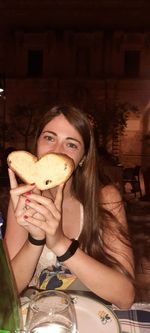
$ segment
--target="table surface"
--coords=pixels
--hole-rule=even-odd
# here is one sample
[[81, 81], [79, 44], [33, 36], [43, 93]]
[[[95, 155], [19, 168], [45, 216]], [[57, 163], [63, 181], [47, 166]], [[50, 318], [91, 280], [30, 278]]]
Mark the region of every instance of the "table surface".
[[[134, 303], [130, 309], [128, 310], [121, 310], [119, 309], [115, 306], [110, 304], [97, 296], [91, 292], [85, 292], [80, 291], [80, 292], [77, 291], [72, 293], [76, 293], [78, 295], [85, 296], [96, 300], [97, 301], [103, 302], [107, 306], [113, 310], [117, 316], [121, 327], [122, 332], [120, 333], [150, 333], [150, 303]], [[25, 297], [21, 298], [21, 303], [24, 304], [24, 303], [29, 301], [30, 299], [29, 298], [25, 296]], [[33, 298], [31, 295], [31, 299]], [[109, 333], [113, 333], [115, 332], [111, 332]]]
[[131, 308], [130, 310], [122, 310], [113, 308], [113, 309], [117, 316], [121, 325], [122, 333], [150, 333], [150, 303], [134, 303]]

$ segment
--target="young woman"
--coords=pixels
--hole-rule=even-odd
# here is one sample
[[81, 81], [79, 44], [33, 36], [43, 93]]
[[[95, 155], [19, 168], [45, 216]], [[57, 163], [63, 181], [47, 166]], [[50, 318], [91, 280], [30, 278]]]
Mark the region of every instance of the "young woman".
[[6, 239], [19, 292], [29, 285], [39, 289], [68, 288], [72, 290], [90, 290], [101, 297], [121, 308], [129, 308], [134, 301], [134, 288], [133, 284], [134, 274], [134, 268], [132, 252], [130, 245], [123, 202], [119, 192], [113, 185], [105, 185], [100, 183], [97, 167], [96, 151], [92, 126], [84, 113], [73, 106], [56, 106], [51, 109], [42, 120], [37, 133], [36, 149], [38, 157], [50, 152], [67, 154], [75, 161], [75, 171], [66, 183], [55, 188], [41, 192], [36, 189], [34, 184], [18, 186], [14, 173], [9, 170], [11, 189], [11, 198], [8, 211], [8, 217], [6, 235]]

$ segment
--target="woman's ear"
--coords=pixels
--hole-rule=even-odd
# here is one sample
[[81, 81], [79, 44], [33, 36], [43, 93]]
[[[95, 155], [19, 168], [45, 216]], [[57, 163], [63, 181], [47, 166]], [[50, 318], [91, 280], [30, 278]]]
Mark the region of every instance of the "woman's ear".
[[86, 158], [86, 156], [84, 155], [79, 163], [79, 166], [82, 167]]

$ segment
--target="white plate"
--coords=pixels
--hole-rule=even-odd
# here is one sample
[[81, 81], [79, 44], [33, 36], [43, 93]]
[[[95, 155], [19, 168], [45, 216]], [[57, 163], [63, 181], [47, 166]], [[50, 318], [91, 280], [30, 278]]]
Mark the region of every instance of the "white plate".
[[109, 308], [102, 303], [94, 299], [84, 296], [82, 296], [71, 293], [71, 297], [75, 306], [77, 318], [78, 329], [79, 333], [121, 333], [120, 325], [116, 316]]
[[[84, 296], [77, 293], [69, 292], [71, 293], [69, 293], [75, 306], [76, 313], [77, 317], [78, 332], [81, 333], [121, 333], [121, 330], [120, 325], [116, 316], [113, 311], [109, 308], [103, 303], [98, 300], [96, 300], [87, 296]], [[25, 324], [26, 317], [27, 313], [27, 309], [29, 304], [29, 299], [22, 299], [22, 305], [21, 310], [22, 308], [23, 323]]]

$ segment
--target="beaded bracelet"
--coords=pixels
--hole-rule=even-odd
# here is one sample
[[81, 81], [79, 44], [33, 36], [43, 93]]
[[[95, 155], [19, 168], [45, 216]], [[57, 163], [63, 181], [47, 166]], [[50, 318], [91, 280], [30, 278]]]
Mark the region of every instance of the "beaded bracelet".
[[72, 239], [72, 242], [66, 252], [61, 256], [57, 256], [57, 260], [60, 262], [63, 262], [72, 257], [75, 253], [79, 246], [79, 241], [74, 239]]
[[46, 238], [39, 240], [33, 238], [29, 232], [28, 237], [28, 239], [31, 244], [38, 246], [45, 245], [46, 243]]

